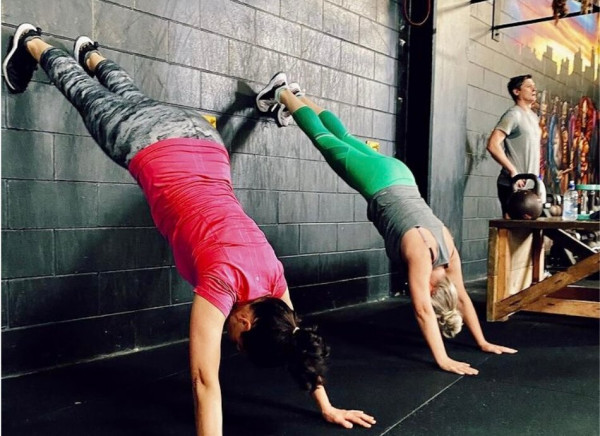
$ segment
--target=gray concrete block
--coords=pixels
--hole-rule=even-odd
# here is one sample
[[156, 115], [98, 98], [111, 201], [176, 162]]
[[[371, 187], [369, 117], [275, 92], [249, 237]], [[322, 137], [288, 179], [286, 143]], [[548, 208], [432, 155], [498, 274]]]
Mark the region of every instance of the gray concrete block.
[[4, 280], [0, 282], [0, 320], [1, 318], [0, 329], [5, 330], [8, 326], [9, 321], [8, 306], [8, 281]]
[[462, 262], [478, 261], [482, 260], [487, 259], [488, 253], [488, 239], [480, 239], [478, 240], [467, 240], [463, 242], [460, 254]]
[[[321, 89], [322, 85], [321, 76], [321, 66], [298, 58], [282, 55], [280, 55], [280, 68], [287, 73], [289, 83], [297, 82], [306, 93], [311, 96], [321, 96]], [[262, 82], [269, 80], [266, 77]]]
[[374, 60], [375, 53], [373, 51], [348, 42], [342, 41], [341, 46], [341, 62], [340, 67], [343, 71], [360, 76], [361, 76], [373, 79], [374, 75], [374, 67], [375, 69]]
[[218, 73], [228, 73], [228, 39], [222, 36], [174, 23], [169, 23], [169, 48], [168, 61], [199, 69], [203, 69]]
[[398, 80], [398, 61], [395, 59], [383, 54], [375, 53], [374, 56], [375, 57], [374, 64], [374, 79], [381, 82], [391, 85], [395, 85]]
[[375, 21], [377, 16], [377, 6], [373, 0], [331, 0], [331, 2], [339, 6], [349, 10], [357, 14]]
[[394, 0], [377, 0], [377, 12], [376, 19], [378, 23], [396, 30], [399, 30], [400, 23], [403, 22], [401, 8], [401, 6], [398, 1]]
[[10, 316], [9, 327], [11, 328], [28, 326], [45, 323], [63, 321], [93, 316], [98, 314], [98, 277], [94, 273], [85, 275], [54, 277], [34, 279], [12, 280], [8, 282], [8, 312]]
[[229, 71], [231, 75], [237, 77], [258, 82], [268, 80], [273, 74], [279, 70], [279, 58], [277, 53], [271, 50], [265, 49], [242, 42], [236, 41], [229, 41]]
[[45, 179], [52, 180], [54, 171], [53, 166], [54, 160], [51, 135], [42, 133], [25, 131], [7, 130], [2, 130], [2, 145], [1, 149], [2, 169], [2, 178], [8, 178], [31, 179]]
[[110, 184], [98, 184], [98, 221], [97, 225], [100, 227], [121, 227], [125, 226], [144, 227], [150, 227], [154, 226], [149, 207], [145, 197], [141, 189], [136, 185]]
[[391, 141], [394, 141], [395, 137], [396, 129], [396, 114], [391, 114], [375, 111], [373, 114], [373, 135], [374, 139], [379, 139]]
[[323, 82], [323, 88], [322, 93], [324, 98], [333, 100], [353, 105], [355, 105], [357, 101], [357, 77], [349, 74], [327, 68], [323, 68], [322, 72]]
[[331, 194], [321, 193], [319, 196], [319, 205], [318, 222], [347, 222], [352, 221], [354, 209], [354, 199], [352, 194]]
[[242, 205], [245, 212], [258, 224], [272, 224], [277, 223], [278, 203], [279, 193], [270, 191], [256, 190], [236, 189], [236, 195]]
[[97, 182], [128, 183], [132, 184], [136, 182], [127, 170], [114, 162], [102, 150], [91, 137], [59, 135], [56, 135], [54, 144], [55, 152], [54, 156], [55, 162], [55, 179], [60, 180], [84, 181]]
[[499, 219], [502, 215], [500, 203], [499, 199], [496, 197], [478, 197], [477, 213], [477, 217], [482, 218], [495, 219]]
[[251, 43], [255, 42], [255, 17], [256, 13], [255, 9], [249, 7], [229, 0], [223, 0], [221, 1], [206, 1], [202, 2], [201, 19], [201, 25], [202, 29], [210, 30], [215, 33]]
[[315, 255], [304, 255], [300, 256], [295, 256], [283, 257], [280, 259], [283, 265], [286, 279], [289, 288], [297, 286], [301, 286], [319, 282], [319, 256]]
[[9, 228], [8, 223], [8, 185], [7, 187], [8, 182], [5, 180], [1, 180], [1, 191], [0, 198], [2, 210], [1, 211], [1, 220], [2, 220], [1, 224], [3, 230]]
[[478, 217], [478, 197], [463, 197], [463, 218], [474, 218]]
[[389, 108], [390, 86], [377, 82], [361, 78], [358, 78], [357, 88], [358, 88], [357, 96], [358, 98], [357, 102], [359, 106], [375, 109], [380, 111], [387, 112]]
[[325, 253], [319, 255], [319, 282], [331, 282], [361, 277], [367, 277], [384, 273], [388, 270], [389, 267], [387, 258], [384, 250], [365, 250], [340, 253]]
[[290, 0], [281, 0], [281, 16], [291, 21], [300, 23], [316, 29], [322, 29], [323, 13], [323, 0], [306, 0], [302, 1]]
[[233, 185], [239, 188], [268, 189], [281, 190], [297, 190], [299, 186], [299, 168], [297, 160], [275, 157], [268, 157], [235, 153], [231, 159], [232, 175]]
[[7, 127], [20, 129], [62, 133], [77, 135], [88, 135], [87, 131], [77, 111], [54, 86], [31, 82], [28, 87], [27, 92], [20, 94], [11, 94], [6, 97], [6, 111]]
[[244, 3], [254, 7], [260, 9], [267, 11], [276, 15], [279, 15], [280, 11], [280, 6], [279, 2], [274, 2], [271, 0], [240, 0], [241, 3]]
[[152, 308], [170, 304], [170, 268], [164, 268], [146, 269], [133, 271], [100, 273], [98, 277], [99, 288], [98, 309], [100, 315]]
[[195, 27], [199, 27], [201, 11], [200, 6], [200, 2], [196, 0], [155, 0], [150, 2], [141, 0], [143, 1], [136, 1], [135, 8], [162, 17], [169, 20], [185, 23]]
[[9, 227], [13, 229], [42, 228], [56, 228], [89, 227], [96, 226], [98, 218], [98, 194], [96, 185], [88, 183], [29, 181], [15, 181], [8, 182]]
[[2, 259], [1, 266], [3, 279], [36, 276], [52, 275], [55, 271], [54, 264], [54, 238], [52, 230], [24, 230], [20, 231], [2, 231]]
[[265, 48], [290, 55], [297, 56], [301, 56], [301, 26], [272, 15], [257, 11], [256, 16], [256, 23], [257, 29], [261, 29], [256, 36], [256, 43]]
[[300, 254], [318, 253], [333, 252], [337, 251], [337, 224], [302, 224], [300, 227]]
[[463, 219], [463, 243], [466, 243], [466, 241], [476, 239], [484, 239], [488, 238], [489, 230], [489, 220], [476, 218], [477, 219]]
[[368, 137], [373, 137], [373, 110], [345, 104], [339, 104], [339, 117], [345, 125], [349, 132], [355, 136]]
[[368, 19], [361, 17], [360, 20], [360, 44], [366, 47], [394, 58], [398, 58], [398, 32], [376, 23]]
[[467, 281], [484, 278], [487, 276], [487, 259], [470, 262], [463, 262], [462, 265], [463, 276], [465, 281]]
[[340, 38], [356, 43], [358, 43], [359, 35], [359, 16], [353, 13], [339, 7], [326, 2], [324, 3], [323, 16], [323, 32], [327, 33]]
[[279, 219], [279, 223], [312, 223], [319, 222], [319, 194], [315, 193], [287, 192], [281, 192], [279, 195], [278, 215]]
[[359, 194], [354, 194], [354, 222], [364, 222], [368, 221], [367, 212], [367, 201]]
[[345, 223], [337, 225], [338, 245], [338, 251], [344, 251], [359, 250], [379, 248], [384, 248], [383, 240], [380, 236], [377, 230], [371, 223], [366, 222], [362, 223]]
[[300, 181], [300, 191], [319, 192], [336, 192], [337, 188], [337, 181], [338, 177], [328, 164], [323, 161], [300, 161], [300, 172], [301, 176]]
[[95, 2], [94, 21], [94, 36], [105, 45], [112, 48], [145, 55], [163, 60], [167, 59], [168, 45], [168, 21], [160, 18], [105, 2]]
[[278, 257], [285, 256], [295, 255], [299, 254], [299, 226], [294, 224], [294, 225], [289, 224], [287, 225], [264, 225], [260, 227]]
[[[229, 112], [236, 106], [237, 96], [236, 92], [239, 87], [239, 81], [228, 77], [202, 72], [201, 77], [202, 86], [201, 93], [201, 108], [204, 110], [219, 112]], [[256, 110], [252, 107], [248, 107], [243, 111], [237, 115], [249, 115]], [[220, 132], [223, 125], [218, 124], [218, 128]]]
[[58, 274], [71, 274], [94, 271], [105, 271], [166, 266], [171, 264], [171, 254], [166, 240], [153, 228], [143, 228], [139, 229], [99, 229], [55, 230], [56, 246], [56, 270]]
[[187, 303], [192, 301], [194, 297], [193, 286], [183, 279], [177, 271], [176, 268], [170, 268], [171, 300], [171, 304]]
[[140, 84], [140, 89], [143, 89], [145, 94], [156, 100], [188, 107], [196, 108], [200, 106], [201, 84], [201, 73], [197, 70], [185, 67], [168, 64], [169, 63], [155, 61], [145, 58], [138, 57], [135, 61], [136, 73], [137, 79]]
[[[274, 120], [269, 118], [263, 118], [260, 120], [248, 117], [224, 115], [219, 117], [217, 124], [218, 129], [231, 154], [238, 153], [263, 155], [268, 154], [267, 149], [269, 141], [277, 141], [277, 130], [274, 124]], [[270, 146], [274, 149], [278, 149], [279, 142]]]
[[[74, 37], [73, 35], [89, 34], [92, 27], [92, 16], [93, 18], [92, 0], [61, 0], [60, 7], [48, 7], [48, 3], [43, 0], [29, 0], [25, 2], [17, 0], [4, 0], [2, 6], [2, 22], [11, 24], [16, 26], [24, 22], [34, 23], [35, 25], [39, 26], [46, 32], [57, 35]], [[78, 13], [64, 13], [67, 11], [75, 11]]]
[[340, 67], [341, 55], [341, 41], [338, 39], [316, 31], [306, 28], [302, 28], [302, 57], [307, 60], [337, 69]]

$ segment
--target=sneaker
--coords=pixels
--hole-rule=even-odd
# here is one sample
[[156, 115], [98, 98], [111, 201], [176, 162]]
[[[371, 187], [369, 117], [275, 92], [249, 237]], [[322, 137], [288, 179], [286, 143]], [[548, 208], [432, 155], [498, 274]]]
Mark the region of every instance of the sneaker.
[[[280, 127], [285, 127], [289, 125], [293, 117], [285, 105], [281, 104], [276, 104], [277, 110], [276, 119]], [[304, 96], [304, 92], [301, 89], [298, 83], [292, 83], [288, 85], [288, 88], [295, 96], [300, 97]]]
[[92, 41], [89, 37], [85, 36], [79, 36], [76, 40], [73, 47], [73, 56], [86, 72], [92, 77], [94, 77], [94, 72], [89, 69], [86, 64], [86, 59], [88, 55], [92, 52], [97, 51], [99, 45], [96, 41]]
[[9, 38], [8, 49], [8, 53], [5, 58], [2, 66], [3, 76], [8, 89], [12, 93], [23, 93], [31, 80], [34, 72], [37, 68], [37, 62], [27, 50], [25, 43], [31, 39], [42, 35], [42, 30], [29, 23], [24, 23], [19, 25], [12, 37]]
[[273, 76], [269, 82], [258, 94], [256, 98], [256, 103], [257, 107], [260, 112], [268, 112], [273, 105], [277, 103], [275, 97], [275, 91], [282, 86], [287, 86], [287, 78], [284, 72], [278, 72]]

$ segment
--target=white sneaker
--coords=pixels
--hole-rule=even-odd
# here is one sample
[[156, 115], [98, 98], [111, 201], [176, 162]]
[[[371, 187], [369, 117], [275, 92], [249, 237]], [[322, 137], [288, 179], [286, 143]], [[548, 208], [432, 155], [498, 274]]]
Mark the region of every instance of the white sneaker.
[[[276, 118], [278, 123], [280, 127], [287, 127], [290, 123], [293, 117], [285, 105], [281, 104], [275, 105], [278, 106], [277, 111]], [[294, 82], [288, 85], [288, 88], [295, 96], [300, 97], [304, 96], [304, 92], [301, 89], [299, 84]]]
[[87, 66], [86, 63], [86, 58], [90, 52], [97, 51], [99, 44], [95, 41], [86, 36], [79, 36], [76, 40], [74, 44], [73, 51], [73, 56], [78, 62], [85, 71], [93, 78], [94, 74]]
[[260, 112], [268, 112], [273, 105], [277, 103], [275, 99], [275, 91], [279, 88], [287, 85], [287, 78], [285, 72], [278, 72], [273, 76], [269, 82], [258, 94], [256, 98], [256, 106]]

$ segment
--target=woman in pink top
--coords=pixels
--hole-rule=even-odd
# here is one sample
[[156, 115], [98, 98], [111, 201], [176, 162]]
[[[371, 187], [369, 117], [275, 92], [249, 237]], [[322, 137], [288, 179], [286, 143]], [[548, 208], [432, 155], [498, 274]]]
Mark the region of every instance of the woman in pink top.
[[155, 224], [171, 245], [178, 270], [194, 287], [190, 326], [190, 361], [198, 435], [222, 435], [221, 391], [218, 378], [221, 338], [225, 323], [230, 337], [255, 363], [265, 366], [286, 365], [297, 382], [311, 393], [326, 420], [348, 428], [356, 424], [369, 428], [376, 421], [361, 411], [339, 409], [332, 406], [323, 387], [325, 364], [329, 349], [313, 328], [301, 328], [291, 302], [282, 266], [261, 230], [244, 212], [233, 192], [228, 154], [217, 131], [197, 112], [161, 104], [143, 95], [119, 66], [103, 57], [97, 50], [98, 44], [86, 37], [78, 37], [74, 47], [74, 59], [64, 51], [51, 46], [41, 40], [41, 30], [30, 24], [20, 24], [10, 42], [8, 53], [3, 63], [3, 77], [10, 92], [17, 93], [25, 91], [38, 62], [55, 85], [79, 111], [92, 137], [115, 162], [128, 169], [141, 186], [148, 200]]

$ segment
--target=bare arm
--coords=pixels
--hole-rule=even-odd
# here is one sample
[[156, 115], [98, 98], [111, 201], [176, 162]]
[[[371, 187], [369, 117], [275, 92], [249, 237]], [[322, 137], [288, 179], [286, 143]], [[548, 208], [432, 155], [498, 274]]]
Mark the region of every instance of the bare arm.
[[214, 306], [196, 294], [192, 306], [190, 326], [190, 364], [195, 410], [196, 432], [197, 436], [222, 436], [222, 422], [221, 393], [218, 375], [219, 371], [221, 340], [225, 320], [225, 316]]
[[458, 309], [461, 313], [465, 324], [473, 336], [478, 346], [484, 351], [498, 354], [507, 353], [516, 353], [517, 350], [489, 343], [485, 338], [475, 309], [464, 285], [460, 257], [458, 252], [455, 247], [448, 229], [444, 228], [444, 234], [447, 245], [452, 252], [449, 264], [446, 271], [447, 275], [455, 286], [457, 290], [459, 300], [458, 305]]
[[431, 260], [429, 251], [416, 231], [411, 230], [404, 235], [402, 242], [402, 251], [404, 259], [408, 267], [408, 281], [413, 307], [418, 324], [437, 364], [443, 370], [456, 373], [473, 375], [479, 372], [475, 369], [470, 367], [468, 363], [456, 361], [450, 358], [446, 351], [431, 300], [430, 278], [432, 270]]
[[496, 128], [489, 137], [487, 145], [487, 149], [490, 153], [495, 161], [499, 163], [506, 171], [508, 171], [511, 177], [517, 174], [517, 170], [507, 157], [503, 147], [503, 143], [507, 135], [502, 131]]

